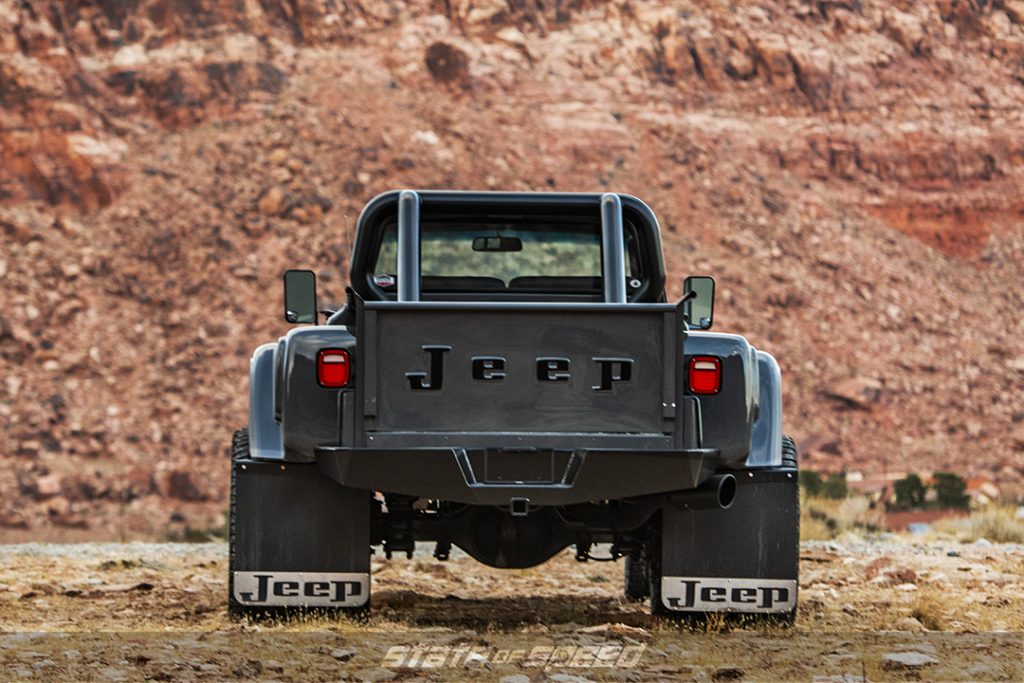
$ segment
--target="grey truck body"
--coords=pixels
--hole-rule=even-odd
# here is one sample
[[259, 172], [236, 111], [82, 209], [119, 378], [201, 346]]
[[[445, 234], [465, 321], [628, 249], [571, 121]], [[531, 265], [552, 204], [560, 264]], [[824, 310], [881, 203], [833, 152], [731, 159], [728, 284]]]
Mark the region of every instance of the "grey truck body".
[[[433, 541], [442, 560], [453, 543], [493, 567], [531, 566], [574, 544], [578, 560], [588, 560], [593, 543], [611, 543], [612, 554], [643, 564], [650, 582], [661, 581], [670, 565], [684, 574], [674, 598], [652, 586], [656, 610], [790, 612], [795, 604], [795, 462], [784, 462], [780, 371], [775, 359], [740, 336], [699, 330], [685, 318], [684, 304], [666, 302], [659, 227], [652, 211], [634, 196], [609, 194], [391, 192], [375, 198], [359, 216], [346, 307], [329, 315], [326, 324], [294, 328], [276, 342], [259, 346], [251, 358], [248, 452], [235, 460], [242, 483], [231, 514], [243, 541], [232, 546], [233, 559], [250, 585], [257, 586], [257, 570], [362, 576], [370, 546], [406, 553], [416, 541]], [[588, 223], [601, 231], [601, 273], [594, 278], [523, 277], [507, 281], [486, 277], [438, 277], [420, 272], [420, 231], [447, 221], [504, 226], [550, 221], [552, 225]], [[326, 492], [306, 509], [290, 498], [280, 505], [307, 519], [290, 532], [295, 543], [324, 544], [334, 537], [349, 555], [307, 558], [268, 539], [267, 517], [241, 507], [273, 504], [288, 487]], [[762, 581], [764, 591], [792, 589], [792, 599], [747, 609], [743, 591], [716, 608], [716, 589], [703, 596], [687, 576], [703, 580]], [[317, 384], [317, 353], [326, 348], [349, 352], [352, 382], [342, 389]], [[698, 355], [721, 361], [721, 387], [715, 394], [696, 395], [687, 384], [687, 363]], [[316, 599], [253, 602], [256, 590], [231, 595], [232, 604], [350, 606], [362, 603]], [[743, 530], [738, 544], [754, 544], [746, 553], [714, 544], [731, 525]], [[396, 273], [378, 273], [385, 238], [397, 242]], [[681, 543], [663, 548], [670, 527]], [[782, 517], [788, 531], [770, 529]], [[300, 482], [280, 480], [290, 470]]]

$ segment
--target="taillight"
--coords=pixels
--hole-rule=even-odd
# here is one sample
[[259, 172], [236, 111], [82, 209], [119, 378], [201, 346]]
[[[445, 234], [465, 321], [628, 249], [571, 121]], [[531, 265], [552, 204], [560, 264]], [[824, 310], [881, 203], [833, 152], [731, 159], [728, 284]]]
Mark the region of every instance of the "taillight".
[[317, 357], [317, 378], [320, 385], [329, 388], [340, 388], [348, 386], [350, 379], [350, 357], [348, 351], [343, 349], [325, 349], [319, 351]]
[[696, 356], [691, 359], [689, 365], [689, 386], [692, 393], [699, 394], [717, 394], [721, 387], [721, 362], [719, 358], [707, 356]]

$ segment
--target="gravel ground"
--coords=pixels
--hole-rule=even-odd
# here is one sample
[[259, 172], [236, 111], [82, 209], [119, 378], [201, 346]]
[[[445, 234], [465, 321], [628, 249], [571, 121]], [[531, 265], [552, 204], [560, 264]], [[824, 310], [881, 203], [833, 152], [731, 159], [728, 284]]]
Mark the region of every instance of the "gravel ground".
[[459, 556], [440, 564], [419, 551], [412, 560], [374, 560], [372, 614], [362, 621], [308, 615], [288, 623], [238, 623], [228, 620], [224, 607], [227, 562], [225, 544], [33, 544], [0, 546], [0, 678], [24, 680], [232, 680], [236, 679], [315, 680], [505, 679], [505, 683], [596, 680], [817, 680], [1008, 680], [1024, 680], [1024, 545], [919, 543], [897, 539], [874, 541], [852, 539], [844, 542], [805, 542], [802, 547], [800, 614], [795, 628], [715, 621], [695, 626], [653, 619], [645, 607], [621, 599], [622, 564], [578, 564], [568, 552], [537, 569], [492, 570]]

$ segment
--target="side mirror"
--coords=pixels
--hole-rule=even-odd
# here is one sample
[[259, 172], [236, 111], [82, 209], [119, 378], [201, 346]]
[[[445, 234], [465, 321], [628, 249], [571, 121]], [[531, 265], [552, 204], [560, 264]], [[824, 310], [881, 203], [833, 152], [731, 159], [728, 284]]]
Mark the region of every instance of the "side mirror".
[[287, 270], [284, 275], [284, 289], [285, 319], [288, 323], [307, 324], [316, 324], [318, 314], [316, 288], [316, 277], [312, 270]]
[[683, 311], [687, 324], [693, 329], [706, 330], [712, 328], [713, 318], [715, 282], [712, 277], [702, 276], [690, 276], [685, 279], [684, 284]]

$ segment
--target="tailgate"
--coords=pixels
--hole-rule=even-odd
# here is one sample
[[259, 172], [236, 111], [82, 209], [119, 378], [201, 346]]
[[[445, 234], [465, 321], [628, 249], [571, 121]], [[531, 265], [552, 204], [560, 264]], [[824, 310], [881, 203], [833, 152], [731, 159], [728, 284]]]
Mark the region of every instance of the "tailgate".
[[664, 304], [629, 304], [415, 303], [365, 302], [358, 322], [357, 409], [361, 415], [363, 445], [455, 446], [592, 447], [671, 447], [681, 426], [677, 394], [680, 383], [677, 366], [682, 356], [682, 324], [675, 306]]

